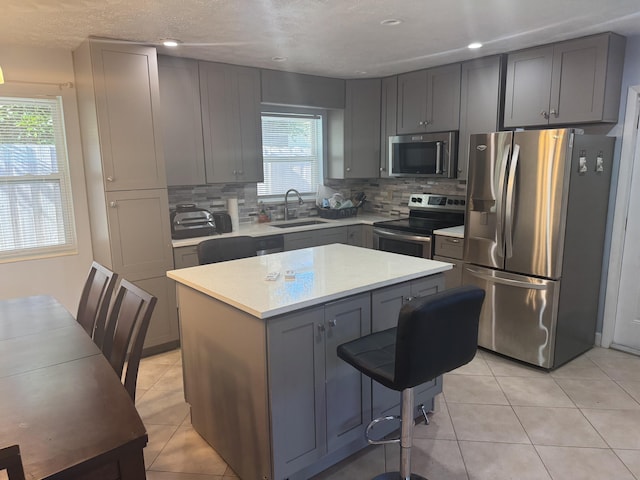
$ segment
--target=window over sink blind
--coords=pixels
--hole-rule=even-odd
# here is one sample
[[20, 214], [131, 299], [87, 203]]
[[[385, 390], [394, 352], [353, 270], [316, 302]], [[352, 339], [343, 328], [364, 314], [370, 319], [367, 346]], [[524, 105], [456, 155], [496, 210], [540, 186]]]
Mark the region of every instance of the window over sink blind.
[[34, 98], [0, 97], [0, 261], [6, 261], [54, 255], [76, 251], [76, 240], [66, 144], [62, 112], [61, 98]]
[[297, 112], [262, 112], [262, 121], [264, 182], [257, 185], [259, 196], [284, 195], [288, 189], [294, 188], [302, 194], [315, 194], [322, 178], [323, 152], [323, 119], [322, 114]]

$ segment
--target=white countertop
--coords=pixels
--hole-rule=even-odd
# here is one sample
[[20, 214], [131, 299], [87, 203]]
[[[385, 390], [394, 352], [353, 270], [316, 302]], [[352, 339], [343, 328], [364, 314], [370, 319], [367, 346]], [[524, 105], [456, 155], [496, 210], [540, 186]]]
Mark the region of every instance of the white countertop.
[[[259, 318], [267, 318], [324, 303], [348, 296], [446, 271], [452, 268], [452, 264], [342, 244], [327, 245], [175, 270], [166, 273], [169, 278], [222, 301]], [[266, 280], [267, 273], [279, 272], [278, 278], [273, 281]], [[293, 279], [284, 278], [288, 269], [296, 273]]]
[[460, 225], [462, 226], [458, 226], [441, 229], [435, 230], [432, 232], [436, 235], [440, 235], [459, 238], [464, 238], [464, 225]]
[[[172, 240], [172, 247], [183, 247], [196, 245], [202, 241], [212, 238], [217, 238], [244, 235], [256, 237], [278, 234], [282, 234], [327, 228], [361, 224], [367, 224], [371, 225], [375, 222], [389, 220], [400, 217], [393, 217], [377, 214], [364, 214], [346, 218], [333, 220], [321, 218], [317, 216], [311, 217], [303, 217], [287, 221], [279, 221], [263, 223], [241, 223], [238, 230], [220, 235], [197, 237], [185, 239]], [[320, 224], [296, 227], [282, 228], [274, 227], [273, 224], [282, 224], [300, 222], [309, 220], [316, 220], [324, 222]]]

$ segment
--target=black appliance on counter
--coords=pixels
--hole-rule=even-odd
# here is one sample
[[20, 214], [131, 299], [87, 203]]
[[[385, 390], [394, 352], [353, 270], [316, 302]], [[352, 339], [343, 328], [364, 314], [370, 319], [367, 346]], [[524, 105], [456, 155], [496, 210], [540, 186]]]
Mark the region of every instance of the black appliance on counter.
[[215, 212], [212, 213], [217, 232], [220, 233], [227, 233], [232, 231], [232, 223], [231, 218], [229, 214], [225, 212]]
[[373, 231], [374, 249], [431, 259], [433, 254], [432, 236], [434, 230], [456, 226], [463, 225], [466, 200], [464, 196], [428, 194], [411, 194], [408, 204], [410, 211], [408, 218], [378, 222], [373, 223]]
[[175, 210], [171, 212], [171, 233], [173, 239], [181, 239], [213, 235], [217, 234], [214, 217], [208, 210], [196, 207], [196, 204], [177, 204]]

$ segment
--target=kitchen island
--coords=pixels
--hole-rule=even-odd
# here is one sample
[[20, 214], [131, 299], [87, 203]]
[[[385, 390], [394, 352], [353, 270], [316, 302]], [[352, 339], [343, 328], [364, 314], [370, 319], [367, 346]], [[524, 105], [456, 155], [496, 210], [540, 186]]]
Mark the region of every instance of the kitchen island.
[[[400, 396], [365, 377], [337, 358], [336, 347], [342, 343], [395, 325], [400, 306], [414, 296], [434, 294], [443, 288], [442, 273], [451, 268], [451, 264], [340, 244], [322, 246], [171, 271], [167, 275], [177, 282], [177, 287], [183, 362], [185, 397], [190, 406], [192, 425], [244, 480], [263, 479], [305, 479], [365, 447], [364, 428], [374, 416], [398, 413]], [[441, 391], [441, 380], [437, 379], [416, 389], [416, 401], [432, 409], [433, 396]]]

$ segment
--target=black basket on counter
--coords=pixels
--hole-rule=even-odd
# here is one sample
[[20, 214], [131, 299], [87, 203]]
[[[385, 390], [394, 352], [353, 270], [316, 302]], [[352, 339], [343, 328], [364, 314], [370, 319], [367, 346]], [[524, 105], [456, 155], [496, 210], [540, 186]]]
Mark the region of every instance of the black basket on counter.
[[338, 219], [352, 217], [357, 215], [357, 207], [347, 207], [345, 208], [336, 209], [324, 208], [318, 208], [318, 214], [321, 218], [330, 219]]

